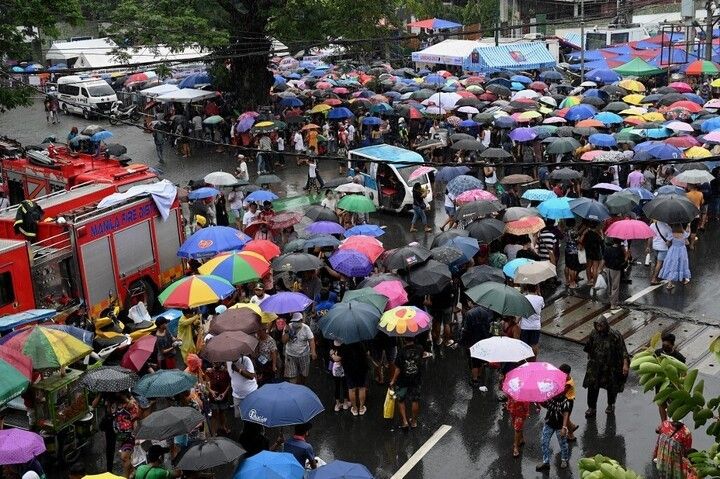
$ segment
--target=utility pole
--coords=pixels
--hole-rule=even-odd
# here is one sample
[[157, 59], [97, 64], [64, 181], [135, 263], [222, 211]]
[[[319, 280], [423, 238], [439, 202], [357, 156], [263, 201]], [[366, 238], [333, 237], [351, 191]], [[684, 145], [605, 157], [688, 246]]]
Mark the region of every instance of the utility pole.
[[582, 82], [584, 80], [585, 60], [586, 41], [585, 38], [585, 29], [584, 6], [584, 0], [581, 0], [580, 4], [581, 6], [581, 10], [580, 14], [581, 20], [580, 26], [581, 44], [581, 58], [580, 56], [581, 67], [580, 74]]
[[712, 46], [713, 34], [712, 36], [714, 21], [714, 13], [713, 4], [712, 0], [707, 0], [705, 4], [706, 12], [706, 20], [705, 55], [705, 59], [712, 62], [712, 56], [713, 50]]

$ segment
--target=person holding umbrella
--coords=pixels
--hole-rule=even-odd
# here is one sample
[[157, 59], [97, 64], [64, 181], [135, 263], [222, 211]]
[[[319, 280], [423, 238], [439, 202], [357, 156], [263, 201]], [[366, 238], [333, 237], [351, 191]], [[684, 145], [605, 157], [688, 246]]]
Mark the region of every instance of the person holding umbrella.
[[[389, 385], [390, 388], [395, 390], [396, 399], [398, 403], [402, 423], [401, 428], [406, 430], [409, 427], [416, 428], [420, 408], [419, 405], [420, 393], [422, 360], [424, 352], [422, 346], [416, 343], [414, 337], [403, 337], [404, 344], [401, 350], [399, 351], [395, 361], [395, 371]], [[411, 416], [409, 420], [408, 419], [406, 400], [411, 402]]]
[[420, 183], [416, 182], [413, 186], [412, 190], [413, 202], [412, 206], [413, 212], [413, 216], [411, 222], [410, 232], [416, 232], [417, 230], [415, 226], [418, 220], [422, 222], [425, 232], [432, 232], [432, 227], [428, 225], [425, 210], [426, 206], [424, 196], [425, 198], [425, 192]]
[[564, 390], [553, 398], [541, 404], [547, 410], [541, 436], [541, 446], [543, 458], [543, 462], [536, 466], [536, 471], [548, 471], [550, 467], [551, 454], [550, 441], [553, 435], [557, 435], [560, 447], [561, 457], [560, 469], [568, 469], [570, 452], [567, 438], [569, 430], [569, 418], [571, 407]]

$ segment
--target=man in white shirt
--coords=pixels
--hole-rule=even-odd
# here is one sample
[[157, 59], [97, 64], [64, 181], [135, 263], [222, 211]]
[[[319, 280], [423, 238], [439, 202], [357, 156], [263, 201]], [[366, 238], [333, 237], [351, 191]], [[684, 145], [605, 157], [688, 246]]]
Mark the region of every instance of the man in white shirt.
[[255, 219], [257, 215], [257, 203], [251, 202], [248, 206], [248, 210], [244, 213], [242, 222], [244, 230], [248, 225], [252, 223]]
[[310, 360], [317, 359], [314, 336], [309, 326], [303, 323], [303, 315], [295, 312], [285, 328], [282, 335], [281, 340], [285, 345], [285, 376], [288, 381], [299, 384], [305, 384], [307, 378], [309, 374]]
[[654, 258], [655, 263], [651, 280], [651, 285], [661, 284], [658, 277], [669, 248], [668, 243], [673, 237], [672, 229], [668, 224], [656, 221], [649, 227], [653, 232], [654, 236], [648, 240], [646, 252], [650, 253], [652, 247], [652, 255]]
[[535, 313], [521, 319], [519, 324], [521, 329], [520, 339], [531, 347], [537, 358], [538, 353], [541, 325], [541, 312], [545, 305], [543, 297], [539, 294], [539, 289], [537, 285], [524, 285], [523, 289], [526, 297], [533, 307]]
[[236, 362], [227, 362], [227, 370], [230, 376], [234, 410], [234, 414], [237, 419], [241, 417], [240, 405], [247, 395], [256, 390], [258, 386], [252, 360], [248, 357], [243, 355]]
[[272, 295], [266, 293], [264, 285], [262, 282], [258, 282], [254, 289], [254, 295], [250, 298], [249, 302], [252, 304], [259, 305], [263, 301]]
[[236, 177], [240, 180], [245, 181], [249, 181], [249, 174], [245, 155], [239, 154], [237, 157], [238, 165], [236, 169]]
[[356, 129], [353, 123], [350, 123], [347, 128], [347, 133], [348, 143], [351, 147], [354, 146], [355, 137], [356, 131]]
[[285, 140], [283, 136], [279, 135], [276, 141], [277, 155], [276, 162], [276, 166], [285, 166], [285, 159], [284, 155], [285, 147]]
[[303, 136], [299, 130], [297, 131], [296, 131], [293, 137], [293, 143], [294, 149], [296, 153], [300, 153], [304, 152], [305, 148]]

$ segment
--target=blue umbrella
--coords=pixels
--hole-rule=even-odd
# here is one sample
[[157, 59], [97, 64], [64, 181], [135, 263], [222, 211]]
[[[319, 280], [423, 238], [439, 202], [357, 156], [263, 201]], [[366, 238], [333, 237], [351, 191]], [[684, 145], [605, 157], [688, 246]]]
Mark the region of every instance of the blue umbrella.
[[11, 72], [16, 73], [23, 73], [24, 71], [24, 69], [22, 67], [18, 66], [14, 66], [11, 68]]
[[287, 98], [282, 98], [279, 103], [281, 106], [286, 107], [301, 107], [304, 105], [302, 101], [298, 98], [294, 97], [285, 97]]
[[570, 201], [570, 208], [574, 214], [586, 220], [603, 221], [610, 216], [608, 209], [601, 203], [595, 200], [587, 198], [578, 198]]
[[220, 191], [214, 188], [210, 187], [203, 187], [195, 190], [190, 191], [188, 194], [188, 199], [191, 200], [205, 199], [214, 197], [220, 194]]
[[252, 239], [243, 233], [232, 227], [220, 226], [211, 226], [199, 230], [186, 239], [178, 250], [177, 256], [184, 258], [205, 258], [214, 256], [219, 253], [239, 250]]
[[26, 67], [24, 71], [30, 73], [36, 72], [42, 70], [43, 68], [41, 65], [33, 64]]
[[506, 263], [502, 268], [503, 272], [506, 276], [510, 278], [514, 278], [516, 273], [517, 268], [525, 264], [534, 263], [534, 260], [526, 258], [516, 258]]
[[355, 300], [347, 302], [337, 303], [320, 319], [319, 325], [324, 337], [330, 340], [339, 340], [346, 344], [356, 343], [373, 339], [376, 335], [381, 314], [377, 307], [367, 303]]
[[576, 121], [588, 119], [593, 117], [597, 112], [595, 108], [590, 105], [586, 104], [581, 104], [573, 106], [569, 109], [564, 118], [568, 121]]
[[705, 100], [700, 96], [696, 94], [692, 93], [683, 93], [684, 96], [689, 100], [702, 106], [705, 104]]
[[466, 166], [447, 166], [441, 168], [436, 175], [435, 180], [441, 183], [448, 183], [455, 178], [461, 175], [464, 175], [470, 171], [470, 168]]
[[279, 75], [275, 74], [277, 75], [274, 75], [274, 82], [273, 86], [277, 86], [286, 85], [286, 80], [283, 76]]
[[[261, 311], [279, 314], [285, 314], [304, 311], [307, 307], [311, 305], [313, 301], [304, 294], [296, 292], [280, 292], [266, 298], [260, 303]], [[306, 422], [307, 421], [302, 421], [299, 423]]]
[[63, 63], [59, 63], [59, 64], [54, 65], [49, 68], [48, 71], [57, 71], [65, 69], [67, 69], [67, 64]]
[[537, 189], [528, 189], [523, 193], [522, 198], [531, 201], [544, 201], [558, 197], [553, 191], [545, 189], [535, 188]]
[[358, 225], [346, 230], [345, 235], [347, 237], [358, 235], [363, 235], [368, 236], [377, 237], [381, 236], [385, 234], [385, 230], [379, 226], [371, 224], [361, 224], [363, 225]]
[[245, 199], [246, 202], [250, 202], [261, 203], [265, 201], [273, 201], [278, 199], [279, 197], [271, 191], [265, 190], [256, 190], [248, 195]]
[[361, 464], [336, 460], [309, 472], [308, 479], [374, 479], [374, 477], [366, 467]]
[[596, 133], [597, 134], [590, 135], [588, 139], [589, 143], [596, 146], [601, 147], [613, 147], [617, 145], [616, 140], [614, 136], [610, 134]]
[[505, 87], [509, 89], [511, 88], [512, 83], [509, 79], [502, 77], [498, 77], [490, 80], [486, 82], [486, 86], [488, 86], [494, 84], [500, 85]]
[[543, 201], [537, 208], [541, 215], [545, 218], [557, 220], [574, 218], [574, 215], [571, 210], [569, 203], [570, 199], [566, 197], [561, 197], [559, 198], [554, 198]]
[[332, 109], [328, 113], [327, 118], [330, 120], [342, 120], [355, 117], [354, 115], [348, 108], [344, 107], [337, 107]]
[[469, 120], [464, 120], [459, 123], [459, 126], [462, 127], [466, 128], [470, 128], [474, 127], [478, 125], [479, 124], [472, 120], [467, 119]]
[[524, 142], [531, 141], [537, 138], [538, 134], [537, 131], [532, 128], [524, 127], [514, 129], [510, 132], [509, 137], [513, 140], [519, 142]]
[[622, 124], [624, 120], [621, 116], [611, 112], [604, 111], [597, 114], [594, 118], [599, 121], [606, 125]]
[[91, 136], [91, 141], [96, 142], [104, 141], [105, 140], [112, 137], [113, 136], [112, 132], [105, 130], [103, 130], [96, 133]]
[[451, 239], [444, 244], [444, 246], [452, 247], [460, 251], [463, 255], [467, 261], [471, 260], [478, 252], [480, 248], [478, 240], [472, 237], [468, 237], [458, 236]]
[[664, 185], [656, 190], [655, 194], [658, 196], [668, 195], [673, 194], [684, 195], [686, 191], [682, 188], [674, 185]]
[[583, 97], [590, 97], [599, 98], [606, 102], [609, 100], [609, 96], [607, 92], [600, 90], [596, 88], [593, 88], [586, 90], [583, 95]]
[[303, 479], [305, 470], [304, 467], [300, 465], [293, 455], [289, 453], [279, 452], [263, 451], [242, 461], [233, 479]]
[[610, 69], [603, 69], [599, 68], [590, 71], [585, 74], [585, 79], [596, 82], [608, 84], [612, 83], [621, 79], [620, 75], [614, 71]]
[[[241, 416], [243, 420], [257, 423], [267, 427], [279, 427], [306, 423], [324, 410], [324, 408], [317, 395], [308, 387], [285, 382], [264, 385], [246, 396], [241, 405]], [[276, 296], [289, 293], [279, 293], [267, 299], [263, 303]], [[285, 327], [293, 327], [289, 325]]]
[[549, 70], [540, 73], [539, 78], [543, 81], [560, 81], [563, 79], [563, 75], [561, 73], [554, 70]]
[[662, 160], [679, 159], [683, 157], [683, 153], [682, 150], [675, 146], [664, 143], [658, 143], [649, 148], [645, 151], [653, 157], [657, 159]]
[[507, 129], [513, 128], [517, 126], [517, 121], [510, 116], [500, 116], [493, 121], [494, 126], [498, 128]]
[[365, 277], [371, 274], [373, 270], [373, 264], [367, 256], [357, 251], [350, 249], [346, 249], [335, 252], [329, 259], [330, 264], [334, 270], [348, 277]]
[[483, 189], [483, 183], [478, 179], [474, 177], [467, 175], [461, 175], [454, 178], [448, 183], [446, 188], [450, 194], [456, 197], [462, 193], [469, 190], [476, 189]]
[[521, 91], [525, 89], [524, 85], [522, 83], [516, 82], [512, 82], [511, 86], [511, 90], [516, 91]]
[[528, 85], [534, 81], [530, 78], [526, 76], [522, 75], [513, 75], [510, 79], [511, 82], [516, 82], [520, 83], [524, 85]]
[[716, 117], [703, 121], [700, 128], [703, 133], [707, 133], [715, 130], [720, 129], [720, 117]]
[[133, 388], [133, 392], [140, 396], [148, 398], [167, 397], [172, 397], [189, 390], [197, 383], [197, 376], [175, 369], [171, 370], [163, 370], [143, 376], [136, 384]]
[[425, 83], [439, 85], [443, 85], [447, 82], [443, 76], [435, 74], [430, 74], [423, 78], [423, 82]]
[[179, 88], [194, 88], [198, 85], [208, 84], [212, 83], [210, 75], [206, 72], [197, 72], [189, 75], [182, 80], [178, 85]]
[[340, 244], [340, 240], [328, 234], [319, 234], [306, 239], [303, 245], [303, 249], [305, 250], [317, 248], [337, 248]]
[[628, 191], [639, 197], [641, 201], [653, 200], [654, 196], [652, 192], [644, 188], [640, 187], [631, 187], [624, 190]]
[[364, 125], [377, 126], [382, 124], [382, 120], [380, 118], [376, 117], [367, 117], [363, 118], [362, 123]]
[[335, 222], [331, 221], [317, 221], [312, 223], [306, 227], [306, 231], [311, 234], [325, 234], [334, 235], [332, 234], [344, 235], [346, 231], [342, 226]]

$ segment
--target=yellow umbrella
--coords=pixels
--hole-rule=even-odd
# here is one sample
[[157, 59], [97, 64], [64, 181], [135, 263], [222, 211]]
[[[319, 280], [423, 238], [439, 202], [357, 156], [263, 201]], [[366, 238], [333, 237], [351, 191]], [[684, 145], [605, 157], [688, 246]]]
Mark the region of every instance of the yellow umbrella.
[[310, 111], [309, 109], [309, 113], [315, 114], [316, 113], [323, 113], [333, 108], [329, 105], [325, 104], [319, 104], [314, 106]]
[[542, 116], [539, 112], [535, 111], [528, 111], [521, 113], [519, 116], [520, 118], [530, 120], [541, 117]]
[[710, 85], [714, 88], [720, 88], [720, 78], [713, 80]]
[[86, 475], [81, 479], [124, 479], [123, 476], [119, 476], [111, 473], [110, 472], [106, 472], [104, 473], [93, 475]]
[[264, 121], [256, 124], [253, 126], [261, 128], [270, 127], [274, 126], [275, 123], [272, 121]]
[[626, 95], [622, 100], [626, 103], [634, 105], [640, 105], [643, 99], [644, 99], [644, 95], [638, 94], [629, 94], [631, 95]]
[[538, 110], [542, 115], [546, 115], [552, 113], [553, 110], [550, 108], [544, 106], [540, 106]]
[[658, 112], [649, 112], [642, 115], [643, 119], [650, 122], [660, 122], [665, 120], [665, 119], [664, 115]]
[[260, 309], [258, 305], [253, 304], [249, 303], [237, 303], [228, 309], [234, 309], [245, 308], [249, 309], [257, 314], [261, 317], [261, 322], [265, 324], [270, 324], [273, 320], [277, 319], [277, 315], [273, 313], [268, 313], [264, 312]]
[[618, 86], [632, 92], [645, 92], [646, 88], [644, 84], [636, 80], [627, 79], [619, 82]]
[[643, 114], [647, 113], [647, 110], [643, 108], [637, 107], [630, 107], [630, 108], [620, 111], [619, 114], [622, 115], [642, 116]]
[[697, 146], [695, 146], [686, 150], [685, 153], [686, 158], [693, 159], [702, 159], [707, 158], [712, 156], [711, 152], [705, 148]]

